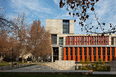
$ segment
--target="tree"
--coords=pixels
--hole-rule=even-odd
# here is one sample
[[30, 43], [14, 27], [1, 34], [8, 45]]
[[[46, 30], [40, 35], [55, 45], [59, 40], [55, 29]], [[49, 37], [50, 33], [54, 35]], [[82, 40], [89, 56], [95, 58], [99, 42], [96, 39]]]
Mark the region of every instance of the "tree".
[[13, 33], [14, 38], [16, 38], [18, 42], [17, 47], [17, 49], [16, 49], [20, 54], [20, 55], [22, 58], [22, 63], [24, 63], [24, 55], [30, 52], [28, 51], [27, 50], [27, 45], [28, 47], [27, 41], [28, 35], [27, 37], [28, 33], [28, 28], [26, 22], [26, 20], [25, 13], [24, 13], [20, 15], [17, 15], [19, 16], [15, 19], [14, 19], [13, 23], [14, 21], [13, 25], [14, 23], [14, 35]]
[[0, 29], [4, 29], [8, 32], [10, 32], [10, 30], [13, 30], [13, 25], [12, 24], [13, 22], [7, 18], [5, 16], [5, 12], [3, 7], [2, 6], [4, 5], [4, 1], [6, 0], [0, 0]]
[[3, 28], [0, 32], [0, 53], [1, 55], [6, 54], [7, 54], [8, 48], [9, 50], [8, 37], [5, 30]]
[[[0, 53], [3, 58], [6, 57], [8, 57], [10, 60], [10, 58], [12, 55], [12, 49], [15, 50], [16, 50], [17, 42], [17, 40], [16, 40], [10, 36], [7, 36], [9, 35], [5, 32], [7, 31], [3, 29], [1, 30], [0, 31]], [[13, 57], [16, 57], [19, 53], [18, 52], [14, 52], [13, 55]]]
[[32, 53], [37, 59], [38, 56], [44, 58], [42, 57], [46, 57], [50, 55], [51, 51], [50, 35], [50, 33], [46, 31], [45, 30], [44, 26], [41, 26], [41, 23], [39, 19], [38, 21], [36, 20], [34, 21], [33, 21], [29, 34], [30, 38], [29, 39], [29, 45], [31, 45], [32, 49]]
[[[115, 33], [116, 31], [116, 26], [114, 26], [111, 22], [109, 26], [111, 28], [107, 30], [105, 30], [104, 25], [105, 27], [105, 22], [100, 23], [99, 19], [96, 15], [95, 9], [94, 5], [100, 0], [60, 0], [59, 5], [60, 8], [66, 7], [66, 10], [69, 11], [69, 15], [72, 15], [74, 17], [78, 17], [80, 21], [79, 20], [79, 25], [83, 26], [82, 27], [81, 30], [84, 31], [82, 30], [86, 30], [87, 33], [91, 33], [104, 34], [108, 34]], [[90, 23], [89, 23], [85, 21], [89, 20], [90, 16], [88, 13], [88, 10], [92, 11], [94, 15], [95, 20], [97, 24], [98, 25], [92, 25], [93, 21], [92, 23], [92, 19]], [[102, 32], [97, 32], [99, 30]], [[76, 22], [76, 18], [74, 21]]]

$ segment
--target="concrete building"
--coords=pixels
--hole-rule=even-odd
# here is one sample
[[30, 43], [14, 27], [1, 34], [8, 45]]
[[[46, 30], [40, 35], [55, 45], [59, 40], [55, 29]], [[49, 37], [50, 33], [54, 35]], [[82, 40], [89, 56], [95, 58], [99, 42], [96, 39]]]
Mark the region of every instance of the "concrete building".
[[77, 62], [80, 62], [82, 60], [84, 61], [88, 59], [89, 57], [91, 61], [92, 62], [99, 60], [97, 59], [105, 60], [106, 62], [114, 60], [116, 60], [116, 35], [114, 34], [110, 35], [106, 34], [103, 36], [99, 34], [74, 34], [74, 20], [70, 20], [54, 19], [46, 19], [46, 30], [50, 32], [51, 34], [51, 39], [53, 51], [52, 54], [52, 61], [54, 62], [56, 60], [73, 60]]

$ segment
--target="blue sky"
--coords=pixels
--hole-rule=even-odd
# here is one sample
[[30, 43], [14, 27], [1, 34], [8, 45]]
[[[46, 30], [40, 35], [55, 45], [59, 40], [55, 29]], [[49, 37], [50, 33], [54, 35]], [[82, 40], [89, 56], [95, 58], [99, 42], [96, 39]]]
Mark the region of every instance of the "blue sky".
[[[68, 13], [65, 8], [59, 8], [59, 0], [5, 0], [3, 6], [6, 13], [6, 17], [10, 19], [16, 18], [18, 14], [20, 14], [24, 12], [26, 13], [27, 21], [28, 24], [30, 24], [34, 21], [32, 20], [40, 20], [42, 25], [45, 26], [46, 26], [45, 18], [46, 19], [76, 19], [72, 16], [69, 16]], [[116, 0], [100, 0], [95, 6], [97, 16], [99, 17], [100, 22], [105, 22], [107, 26], [104, 27], [107, 29], [109, 28], [109, 23], [111, 23], [115, 25], [116, 25]], [[81, 27], [78, 23], [78, 18], [76, 23], [75, 21], [75, 34], [84, 34], [87, 32], [83, 31], [82, 33], [81, 28]], [[93, 17], [93, 13], [92, 15], [91, 11], [88, 11], [88, 12], [91, 16], [89, 17]], [[95, 25], [97, 24], [95, 23], [94, 23]]]

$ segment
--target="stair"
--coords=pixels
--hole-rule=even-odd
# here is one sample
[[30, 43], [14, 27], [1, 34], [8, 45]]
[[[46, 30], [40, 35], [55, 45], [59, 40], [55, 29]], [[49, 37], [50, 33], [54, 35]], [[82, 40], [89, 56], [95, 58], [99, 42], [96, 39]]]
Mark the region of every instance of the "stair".
[[54, 62], [49, 63], [46, 65], [56, 70], [75, 70], [75, 61], [56, 61]]

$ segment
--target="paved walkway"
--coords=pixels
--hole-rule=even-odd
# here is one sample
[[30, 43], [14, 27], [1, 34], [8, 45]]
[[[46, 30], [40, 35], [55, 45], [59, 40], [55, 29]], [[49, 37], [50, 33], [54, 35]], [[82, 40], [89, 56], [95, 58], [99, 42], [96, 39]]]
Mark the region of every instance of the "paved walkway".
[[35, 66], [24, 67], [10, 70], [6, 70], [0, 71], [1, 72], [24, 72], [37, 73], [69, 73], [70, 74], [71, 73], [76, 74], [83, 73], [87, 74], [85, 73], [89, 74], [98, 75], [116, 75], [116, 72], [93, 72], [86, 70], [56, 70], [46, 65], [33, 65]]
[[94, 75], [116, 75], [116, 72], [93, 72]]
[[[12, 70], [5, 70], [3, 72], [38, 72], [38, 71], [42, 71], [43, 70], [43, 71], [46, 71], [46, 70], [49, 71], [49, 70], [56, 70], [51, 68], [45, 65], [34, 65], [34, 66], [22, 67], [22, 68], [16, 68], [16, 69], [12, 69]], [[1, 71], [2, 72], [2, 71]]]

